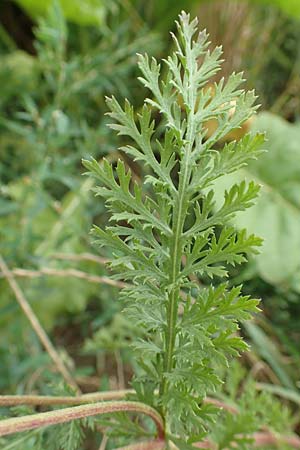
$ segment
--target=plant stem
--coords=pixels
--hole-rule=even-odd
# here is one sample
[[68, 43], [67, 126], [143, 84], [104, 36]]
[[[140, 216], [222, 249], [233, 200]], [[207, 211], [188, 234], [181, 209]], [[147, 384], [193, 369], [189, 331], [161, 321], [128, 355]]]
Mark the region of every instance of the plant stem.
[[[187, 122], [188, 124], [186, 136], [186, 140], [187, 144], [183, 154], [180, 166], [177, 203], [173, 211], [172, 226], [172, 235], [170, 248], [171, 260], [171, 267], [169, 279], [169, 283], [171, 290], [168, 301], [167, 312], [167, 321], [166, 342], [164, 368], [165, 372], [170, 372], [173, 367], [173, 356], [176, 334], [176, 326], [178, 315], [178, 308], [180, 292], [180, 286], [178, 282], [181, 267], [182, 253], [182, 238], [185, 220], [188, 207], [188, 185], [190, 180], [191, 168], [191, 154], [194, 142], [195, 129], [194, 118], [195, 99], [193, 95], [193, 88], [190, 92], [189, 104], [192, 105]], [[161, 393], [165, 393], [166, 384], [164, 380]], [[192, 73], [190, 70], [190, 75], [192, 78]]]
[[98, 392], [91, 393], [78, 396], [54, 396], [32, 395], [8, 395], [0, 396], [0, 406], [4, 406], [6, 407], [10, 406], [23, 405], [46, 406], [63, 405], [78, 405], [103, 401], [117, 400], [124, 399], [125, 395], [132, 394], [136, 391], [128, 389], [129, 390], [121, 390]]
[[[180, 289], [178, 282], [180, 272], [182, 255], [182, 237], [188, 201], [187, 200], [187, 186], [190, 176], [189, 158], [191, 145], [190, 145], [183, 157], [180, 174], [179, 175], [179, 183], [177, 204], [173, 213], [173, 221], [172, 225], [173, 233], [171, 240], [170, 250], [171, 256], [171, 266], [169, 280], [169, 285], [172, 287], [169, 295], [167, 309], [167, 328], [165, 336], [165, 349], [164, 370], [165, 374], [171, 372], [173, 367], [173, 357], [176, 335], [176, 327], [178, 316], [178, 312]], [[165, 377], [164, 378], [160, 390], [160, 394], [162, 395], [166, 393], [167, 385]]]
[[172, 360], [176, 334], [176, 326], [178, 311], [179, 288], [177, 282], [180, 271], [181, 260], [182, 256], [181, 240], [185, 215], [184, 212], [185, 186], [187, 180], [184, 172], [179, 180], [178, 201], [177, 207], [174, 209], [173, 218], [173, 234], [171, 242], [171, 267], [169, 279], [169, 283], [172, 287], [169, 296], [167, 310], [167, 323], [166, 344], [165, 369], [166, 372], [170, 372], [173, 366]]
[[[171, 267], [169, 280], [171, 288], [167, 310], [166, 351], [164, 368], [167, 373], [171, 371], [173, 367], [173, 356], [176, 334], [176, 326], [178, 315], [178, 307], [180, 291], [178, 280], [180, 272], [182, 255], [182, 237], [188, 206], [188, 187], [190, 179], [191, 169], [191, 155], [195, 137], [195, 112], [196, 98], [194, 92], [194, 58], [192, 54], [192, 43], [190, 39], [186, 44], [186, 56], [187, 72], [188, 76], [186, 80], [187, 96], [185, 100], [190, 109], [187, 112], [187, 126], [185, 140], [186, 144], [183, 147], [182, 159], [180, 163], [179, 181], [177, 203], [173, 212], [173, 219], [172, 226], [173, 234], [170, 248], [171, 258]], [[165, 391], [166, 384], [164, 382], [163, 391]]]
[[104, 434], [102, 438], [102, 440], [100, 446], [98, 450], [106, 450], [106, 448], [108, 441], [108, 436]]
[[110, 262], [111, 262], [111, 259], [102, 257], [91, 253], [86, 252], [77, 254], [69, 253], [56, 252], [52, 254], [51, 253], [50, 258], [55, 259], [63, 260], [76, 261], [90, 261], [101, 265], [105, 265]]
[[160, 439], [156, 440], [144, 442], [141, 442], [124, 447], [121, 447], [115, 450], [164, 450], [165, 448], [165, 441]]
[[106, 284], [120, 289], [124, 288], [128, 286], [128, 284], [121, 281], [116, 281], [106, 276], [100, 276], [93, 274], [88, 273], [74, 268], [60, 269], [45, 267], [43, 267], [38, 270], [30, 270], [26, 269], [18, 268], [11, 269], [11, 273], [16, 277], [23, 277], [34, 278], [42, 276], [72, 277], [74, 277], [85, 280], [92, 283], [102, 284]]
[[158, 439], [164, 440], [164, 425], [161, 417], [156, 410], [145, 404], [137, 402], [123, 401], [115, 401], [110, 402], [103, 402], [61, 409], [60, 410], [41, 413], [20, 417], [7, 419], [0, 421], [0, 436], [3, 436], [34, 429], [66, 422], [92, 416], [123, 411], [127, 412], [128, 411], [145, 414], [153, 419], [157, 427], [158, 433]]

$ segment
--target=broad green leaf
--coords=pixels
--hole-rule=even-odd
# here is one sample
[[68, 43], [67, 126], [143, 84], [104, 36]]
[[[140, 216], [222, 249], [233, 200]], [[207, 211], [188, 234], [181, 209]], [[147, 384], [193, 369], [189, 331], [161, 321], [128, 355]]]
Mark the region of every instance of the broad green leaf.
[[283, 119], [269, 113], [262, 113], [257, 116], [252, 126], [252, 131], [266, 132], [267, 140], [264, 146], [268, 151], [256, 161], [249, 163], [248, 167], [232, 174], [226, 175], [215, 182], [217, 206], [222, 204], [224, 189], [228, 189], [233, 183], [240, 183], [245, 180], [253, 180], [262, 185], [260, 196], [255, 206], [244, 212], [238, 212], [232, 222], [239, 228], [247, 227], [248, 231], [263, 237], [264, 241], [262, 252], [256, 259], [257, 269], [261, 277], [272, 283], [290, 283], [293, 276], [300, 270], [300, 235], [299, 231], [300, 217], [300, 126], [288, 123]]
[[[66, 19], [81, 25], [102, 25], [104, 18], [106, 9], [103, 0], [59, 0]], [[18, 3], [34, 18], [46, 15], [50, 6], [54, 2], [51, 0], [17, 0]]]
[[[263, 5], [269, 6], [270, 8], [274, 7], [279, 9], [284, 13], [296, 19], [300, 19], [300, 4], [299, 0], [250, 0], [250, 2]], [[207, 3], [213, 1], [211, 0], [200, 0], [201, 3]]]
[[285, 13], [297, 19], [300, 19], [300, 4], [299, 0], [251, 0], [253, 1], [264, 4], [277, 7], [283, 11]]

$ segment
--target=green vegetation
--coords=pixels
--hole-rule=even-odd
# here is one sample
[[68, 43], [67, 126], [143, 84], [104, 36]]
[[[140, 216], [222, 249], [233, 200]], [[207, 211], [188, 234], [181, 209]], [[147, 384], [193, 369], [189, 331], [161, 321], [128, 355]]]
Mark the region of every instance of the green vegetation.
[[[168, 68], [164, 80], [160, 80], [160, 65], [146, 55], [139, 57], [139, 66], [143, 76], [139, 79], [153, 94], [145, 101], [136, 126], [132, 106], [127, 102], [123, 110], [113, 97], [107, 101], [112, 119], [116, 122], [109, 126], [123, 136], [128, 136], [135, 142], [121, 148], [124, 152], [150, 168], [143, 187], [133, 181], [122, 160], [118, 161], [116, 169], [117, 182], [112, 166], [105, 160], [101, 166], [95, 160], [83, 162], [102, 184], [96, 188], [96, 195], [105, 199], [115, 225], [107, 228], [106, 232], [97, 227], [95, 231], [97, 242], [112, 249], [114, 256], [111, 267], [121, 278], [131, 282], [131, 286], [122, 291], [127, 311], [132, 323], [141, 324], [143, 338], [134, 343], [141, 372], [134, 382], [143, 399], [162, 412], [170, 439], [196, 441], [203, 428], [207, 412], [198, 407], [209, 391], [215, 390], [220, 381], [214, 369], [216, 362], [226, 364], [225, 355], [235, 355], [245, 347], [240, 338], [232, 336], [238, 329], [236, 321], [249, 318], [249, 313], [256, 311], [257, 301], [240, 295], [241, 288], [227, 289], [226, 284], [204, 289], [191, 280], [190, 276], [226, 277], [226, 264], [236, 265], [245, 261], [244, 254], [252, 254], [262, 241], [253, 235], [247, 236], [244, 230], [238, 232], [226, 224], [232, 215], [251, 206], [258, 193], [258, 186], [251, 182], [236, 184], [224, 193], [223, 205], [213, 214], [213, 191], [202, 193], [216, 179], [245, 165], [248, 160], [255, 158], [264, 137], [258, 134], [253, 137], [246, 135], [240, 142], [225, 145], [220, 153], [215, 151], [215, 145], [224, 136], [247, 120], [255, 110], [253, 92], [244, 93], [240, 88], [242, 78], [240, 74], [232, 75], [225, 85], [221, 80], [214, 91], [206, 88], [213, 75], [219, 70], [221, 51], [218, 47], [211, 54], [207, 51], [208, 39], [205, 33], [196, 34], [197, 21], [189, 22], [189, 16], [182, 12], [178, 29], [178, 37], [174, 37], [176, 51], [165, 61]], [[218, 127], [206, 141], [206, 122], [212, 118], [217, 118]], [[158, 130], [152, 116], [156, 109], [161, 113], [165, 129]], [[236, 100], [236, 112], [230, 115], [231, 103]], [[221, 233], [216, 233], [216, 225], [223, 225]], [[178, 318], [179, 308], [183, 311]], [[197, 63], [203, 57], [202, 65]]]
[[[181, 2], [180, 7], [170, 0], [94, 2], [36, 2], [24, 0], [1, 3], [0, 28], [1, 82], [0, 113], [0, 449], [99, 450], [157, 448], [263, 449], [267, 450], [300, 448], [298, 407], [300, 402], [299, 383], [299, 197], [299, 28], [296, 8], [263, 1], [245, 1]], [[197, 40], [196, 22], [181, 12], [178, 28], [173, 24], [182, 6], [200, 19], [199, 29], [208, 28], [212, 45], [203, 31]], [[86, 168], [93, 176], [82, 176]], [[245, 68], [245, 77], [237, 74]]]

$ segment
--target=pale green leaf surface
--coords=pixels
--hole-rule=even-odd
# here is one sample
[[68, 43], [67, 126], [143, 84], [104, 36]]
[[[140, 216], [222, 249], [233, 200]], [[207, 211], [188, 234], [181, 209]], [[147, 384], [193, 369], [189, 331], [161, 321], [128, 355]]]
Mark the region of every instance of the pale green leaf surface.
[[215, 181], [216, 199], [217, 207], [221, 205], [224, 189], [228, 189], [233, 184], [253, 179], [262, 186], [261, 193], [257, 202], [251, 209], [241, 213], [237, 213], [232, 222], [239, 228], [247, 227], [249, 231], [257, 234], [264, 239], [262, 252], [256, 259], [257, 269], [260, 275], [267, 281], [273, 283], [289, 282], [294, 273], [300, 269], [300, 236], [299, 232], [300, 214], [300, 126], [287, 123], [282, 119], [269, 113], [262, 113], [257, 116], [252, 127], [253, 131], [266, 132], [267, 140], [264, 146], [268, 151], [256, 161], [249, 163], [248, 167], [232, 174], [227, 175]]
[[[102, 25], [104, 18], [106, 9], [103, 0], [60, 0], [60, 4], [66, 18], [73, 22], [83, 25]], [[50, 0], [17, 0], [20, 5], [34, 18], [46, 15], [50, 7], [53, 2]]]

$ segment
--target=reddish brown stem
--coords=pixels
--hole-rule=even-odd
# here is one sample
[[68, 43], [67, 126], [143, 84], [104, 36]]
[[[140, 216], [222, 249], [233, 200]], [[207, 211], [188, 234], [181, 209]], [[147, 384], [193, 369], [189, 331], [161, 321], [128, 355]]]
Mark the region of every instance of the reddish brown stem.
[[147, 415], [153, 419], [157, 427], [158, 433], [158, 438], [163, 441], [164, 437], [164, 424], [162, 419], [156, 410], [145, 404], [137, 402], [123, 401], [115, 402], [104, 402], [85, 405], [53, 411], [36, 414], [20, 417], [7, 419], [0, 422], [0, 436], [8, 435], [24, 431], [32, 430], [40, 427], [53, 425], [87, 417], [92, 416], [123, 411], [126, 412], [130, 412], [141, 413]]
[[166, 444], [164, 440], [158, 439], [159, 440], [154, 440], [145, 442], [141, 442], [136, 444], [134, 444], [116, 449], [117, 450], [162, 450], [164, 449]]
[[[118, 390], [99, 392], [94, 392], [77, 396], [52, 396], [30, 395], [6, 395], [0, 396], [0, 406], [30, 405], [42, 406], [65, 405], [77, 405], [102, 401], [123, 399], [126, 395], [135, 393], [135, 391], [131, 389], [121, 389], [123, 390]], [[233, 413], [237, 413], [238, 412], [237, 408], [215, 399], [208, 397], [204, 400], [204, 404], [212, 404]]]
[[257, 448], [269, 445], [279, 445], [280, 443], [289, 445], [290, 446], [296, 449], [300, 449], [300, 439], [297, 435], [292, 436], [288, 436], [276, 435], [270, 432], [258, 432], [253, 435], [254, 440], [254, 444]]
[[[68, 421], [92, 415], [101, 414], [118, 411], [132, 411], [145, 413], [151, 417], [155, 422], [157, 426], [159, 434], [159, 439], [153, 441], [143, 442], [120, 448], [117, 450], [159, 450], [164, 448], [165, 442], [163, 438], [163, 423], [162, 419], [156, 411], [146, 405], [136, 402], [108, 402], [110, 400], [123, 398], [129, 393], [133, 393], [133, 390], [116, 391], [98, 392], [73, 397], [69, 396], [54, 397], [48, 396], [36, 396], [32, 395], [24, 396], [0, 396], [0, 406], [27, 405], [39, 405], [43, 406], [71, 404], [74, 405], [103, 401], [107, 400], [106, 403], [100, 403], [85, 405], [85, 408], [81, 407], [68, 408], [58, 411], [53, 411], [49, 413], [43, 413], [33, 415], [22, 418], [10, 419], [0, 422], [0, 436], [20, 431], [25, 431], [25, 428], [15, 428], [8, 433], [2, 431], [6, 429], [5, 424], [20, 422], [20, 427], [25, 423], [24, 418], [28, 426], [37, 417], [39, 423], [37, 426], [26, 428], [26, 430]], [[300, 449], [300, 439], [297, 435], [287, 436], [278, 436], [268, 431], [254, 433], [254, 446], [258, 448], [267, 445], [277, 445], [281, 443], [287, 444], [296, 449]], [[230, 412], [237, 413], [237, 409], [222, 402], [211, 398], [207, 398], [204, 403], [211, 403], [228, 410]], [[199, 448], [215, 449], [214, 444], [207, 440], [194, 445]], [[61, 411], [66, 419], [62, 420], [58, 413]], [[47, 414], [50, 415], [51, 422], [47, 418]], [[130, 405], [134, 405], [134, 409], [130, 409]], [[96, 413], [94, 407], [96, 407], [97, 412]]]

